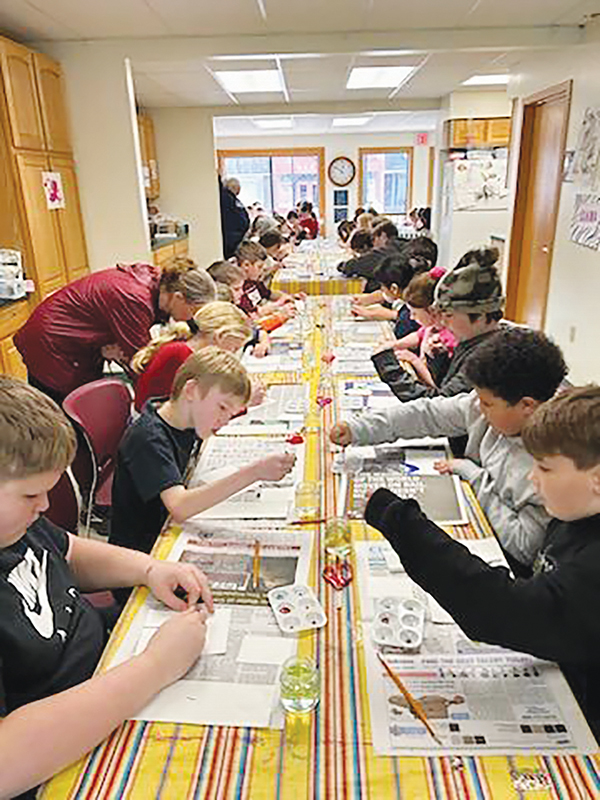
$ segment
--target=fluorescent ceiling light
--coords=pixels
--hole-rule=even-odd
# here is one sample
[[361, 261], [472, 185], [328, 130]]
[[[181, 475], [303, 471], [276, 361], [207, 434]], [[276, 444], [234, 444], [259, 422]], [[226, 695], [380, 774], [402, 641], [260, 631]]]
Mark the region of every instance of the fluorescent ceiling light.
[[209, 60], [228, 61], [255, 61], [274, 60], [278, 59], [283, 60], [308, 59], [321, 58], [324, 54], [316, 53], [264, 53], [262, 54], [249, 54], [227, 55], [221, 55], [211, 56]]
[[468, 79], [462, 82], [462, 85], [470, 86], [481, 85], [503, 85], [508, 84], [509, 78], [509, 74], [490, 74], [488, 75], [475, 75]]
[[362, 116], [364, 117], [344, 117], [334, 118], [332, 122], [332, 127], [348, 127], [361, 126], [366, 124], [371, 121], [372, 117]]
[[346, 87], [348, 89], [379, 88], [394, 88], [401, 84], [414, 70], [414, 66], [385, 66], [381, 67], [356, 67], [352, 69]]
[[267, 117], [263, 118], [254, 118], [253, 123], [258, 127], [264, 129], [275, 129], [292, 128], [293, 122], [291, 118], [274, 118]]
[[232, 94], [245, 93], [283, 92], [282, 76], [279, 70], [274, 69], [270, 70], [243, 70], [215, 71], [214, 74], [226, 90]]

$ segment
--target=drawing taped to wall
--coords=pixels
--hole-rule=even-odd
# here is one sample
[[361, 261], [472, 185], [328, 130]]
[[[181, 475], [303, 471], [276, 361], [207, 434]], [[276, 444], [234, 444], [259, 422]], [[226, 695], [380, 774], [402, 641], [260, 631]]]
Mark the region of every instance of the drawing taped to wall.
[[600, 246], [600, 195], [594, 194], [576, 194], [574, 208], [570, 229], [570, 237], [573, 242], [593, 249], [598, 250]]
[[594, 190], [600, 188], [600, 108], [587, 108], [584, 114], [580, 129], [573, 167], [573, 177], [575, 182], [581, 186]]

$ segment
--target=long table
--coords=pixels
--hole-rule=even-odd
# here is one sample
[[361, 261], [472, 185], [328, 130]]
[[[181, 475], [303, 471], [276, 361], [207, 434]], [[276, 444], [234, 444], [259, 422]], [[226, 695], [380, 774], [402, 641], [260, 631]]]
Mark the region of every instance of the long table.
[[358, 294], [363, 291], [364, 280], [357, 278], [346, 278], [337, 269], [337, 263], [350, 257], [348, 252], [327, 242], [315, 241], [306, 243], [306, 248], [296, 251], [288, 261], [289, 265], [282, 268], [276, 273], [272, 283], [272, 288], [276, 290], [291, 293], [303, 292], [309, 296]]
[[[333, 589], [319, 578], [323, 565], [320, 525], [314, 525], [315, 546], [310, 580], [325, 608], [329, 622], [320, 632], [300, 639], [299, 651], [315, 656], [323, 679], [321, 701], [315, 712], [306, 716], [288, 716], [283, 730], [240, 728], [126, 721], [98, 748], [49, 782], [40, 796], [46, 800], [112, 800], [116, 798], [224, 800], [318, 799], [405, 800], [476, 798], [559, 800], [600, 797], [600, 756], [565, 756], [393, 757], [376, 756], [373, 750], [357, 580], [335, 597]], [[333, 455], [325, 434], [338, 415], [335, 402], [321, 409], [313, 402], [306, 418], [306, 479], [322, 481], [322, 516], [335, 515], [337, 486], [331, 468]], [[309, 381], [313, 401], [322, 385], [320, 354], [332, 314], [331, 300], [318, 300], [313, 307], [314, 327], [304, 344], [317, 358], [311, 373], [270, 375], [271, 382]], [[470, 488], [465, 485], [470, 524], [447, 529], [458, 538], [477, 538], [491, 535], [491, 530]], [[136, 591], [109, 643], [106, 658], [114, 652], [141, 604], [144, 590]], [[154, 554], [164, 558], [177, 538], [177, 528], [170, 528], [160, 537]], [[379, 539], [380, 535], [360, 521], [351, 523], [354, 540]]]

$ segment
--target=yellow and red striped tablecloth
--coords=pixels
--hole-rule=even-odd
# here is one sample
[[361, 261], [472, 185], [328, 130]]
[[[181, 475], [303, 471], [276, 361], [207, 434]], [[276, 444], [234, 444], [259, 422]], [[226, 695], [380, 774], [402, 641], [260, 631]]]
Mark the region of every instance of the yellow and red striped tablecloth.
[[[239, 728], [140, 722], [126, 722], [90, 754], [49, 782], [41, 793], [42, 800], [134, 800], [340, 800], [546, 800], [595, 800], [600, 797], [600, 755], [584, 756], [402, 757], [376, 756], [373, 749], [358, 591], [356, 580], [335, 599], [332, 587], [317, 578], [323, 568], [319, 526], [315, 526], [315, 545], [310, 579], [326, 611], [329, 622], [321, 631], [300, 637], [299, 650], [314, 655], [322, 675], [322, 700], [313, 715], [288, 717], [284, 730]], [[322, 480], [322, 515], [335, 514], [336, 486], [331, 469], [332, 454], [324, 435], [336, 416], [335, 403], [322, 409], [313, 404], [307, 418], [307, 478]], [[471, 490], [465, 487], [471, 524], [448, 529], [454, 536], [471, 538], [492, 534]], [[138, 592], [112, 638], [109, 653], [121, 638], [143, 596]], [[355, 538], [379, 538], [379, 533], [356, 521], [352, 529]], [[164, 556], [171, 547], [177, 532], [168, 532], [159, 540], [157, 555]], [[322, 332], [317, 330], [306, 344], [319, 352]], [[318, 366], [310, 380], [313, 399], [319, 387]]]

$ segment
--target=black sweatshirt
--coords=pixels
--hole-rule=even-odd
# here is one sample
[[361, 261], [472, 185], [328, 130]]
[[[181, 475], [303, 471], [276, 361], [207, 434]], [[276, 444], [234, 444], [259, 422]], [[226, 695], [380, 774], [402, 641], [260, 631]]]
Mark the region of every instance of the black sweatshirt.
[[414, 500], [402, 500], [387, 489], [379, 489], [372, 496], [365, 510], [365, 520], [386, 537], [400, 558], [408, 575], [442, 605], [471, 639], [499, 645], [559, 663], [567, 678], [597, 739], [600, 739], [600, 514], [568, 523], [553, 519], [549, 524], [533, 577], [526, 579], [513, 578], [506, 568], [489, 566], [428, 519]]

